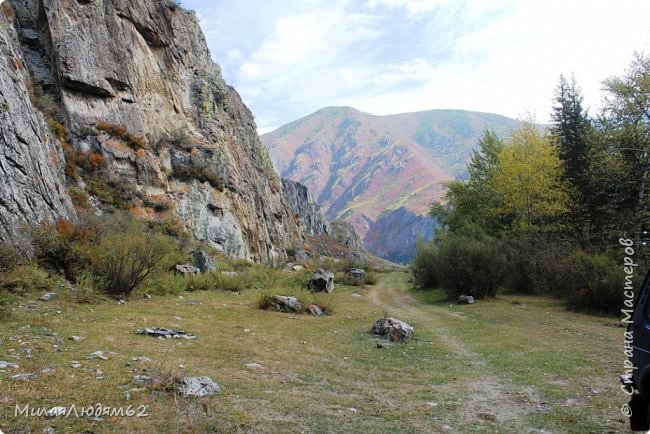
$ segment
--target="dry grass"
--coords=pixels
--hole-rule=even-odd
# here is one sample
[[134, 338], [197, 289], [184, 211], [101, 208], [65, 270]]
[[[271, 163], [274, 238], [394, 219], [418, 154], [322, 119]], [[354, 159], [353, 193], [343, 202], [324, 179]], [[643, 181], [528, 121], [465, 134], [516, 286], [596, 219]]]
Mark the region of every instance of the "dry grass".
[[[0, 359], [19, 364], [21, 368], [0, 373], [0, 428], [5, 432], [40, 432], [51, 425], [58, 432], [133, 433], [250, 432], [444, 432], [447, 425], [450, 432], [567, 432], [627, 432], [618, 408], [626, 399], [617, 392], [614, 375], [622, 362], [620, 351], [621, 330], [602, 325], [615, 319], [590, 317], [566, 312], [554, 301], [542, 298], [518, 297], [525, 307], [513, 304], [509, 297], [470, 306], [449, 306], [441, 302], [438, 293], [416, 293], [427, 305], [418, 304], [402, 289], [407, 285], [404, 273], [381, 274], [379, 286], [365, 289], [338, 286], [329, 299], [338, 306], [334, 315], [320, 318], [259, 310], [255, 304], [260, 292], [249, 289], [240, 292], [202, 291], [130, 301], [122, 306], [109, 301], [96, 305], [76, 305], [62, 297], [51, 302], [36, 302], [32, 308], [24, 298], [9, 322], [0, 323]], [[106, 417], [97, 422], [87, 418], [28, 418], [14, 415], [15, 406], [88, 406], [98, 403], [111, 407], [146, 406], [148, 418]], [[408, 344], [392, 344], [380, 350], [368, 330], [384, 311], [416, 326], [416, 340]], [[209, 375], [221, 385], [222, 392], [207, 399], [184, 399], [176, 395], [173, 386], [179, 375]], [[196, 340], [159, 340], [134, 333], [145, 326], [171, 327], [197, 335]], [[133, 385], [134, 375], [147, 375], [160, 379], [154, 386]], [[9, 376], [21, 372], [38, 373], [30, 382], [10, 381]], [[85, 356], [99, 349], [109, 354], [109, 360], [85, 360]], [[86, 337], [78, 343], [69, 339], [73, 334]], [[144, 356], [153, 359], [149, 363], [132, 360]], [[26, 358], [25, 348], [33, 348], [33, 358]], [[81, 368], [71, 368], [73, 359], [81, 363]], [[42, 373], [48, 366], [54, 371]]]

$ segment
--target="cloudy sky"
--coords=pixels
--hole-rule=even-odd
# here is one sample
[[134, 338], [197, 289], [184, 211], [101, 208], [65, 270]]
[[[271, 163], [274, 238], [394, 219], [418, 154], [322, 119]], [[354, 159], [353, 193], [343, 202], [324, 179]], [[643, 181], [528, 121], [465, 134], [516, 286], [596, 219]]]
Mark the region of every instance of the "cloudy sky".
[[221, 66], [225, 80], [237, 89], [254, 114], [260, 131], [266, 132], [326, 106], [348, 105], [373, 114], [388, 114], [440, 108], [450, 108], [493, 112], [517, 118], [533, 116], [540, 121], [548, 121], [554, 91], [560, 75], [575, 75], [591, 113], [597, 112], [602, 98], [601, 83], [606, 77], [623, 74], [635, 51], [650, 52], [650, 0], [592, 0], [587, 2], [564, 0], [182, 0], [182, 6], [196, 11], [213, 57]]

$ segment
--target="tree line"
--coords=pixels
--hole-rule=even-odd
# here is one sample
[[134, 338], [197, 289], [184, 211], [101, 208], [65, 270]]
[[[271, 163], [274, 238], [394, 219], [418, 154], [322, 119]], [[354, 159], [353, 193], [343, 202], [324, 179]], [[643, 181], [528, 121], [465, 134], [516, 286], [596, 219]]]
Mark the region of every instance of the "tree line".
[[430, 215], [438, 220], [440, 228], [435, 239], [429, 243], [419, 242], [412, 266], [415, 282], [424, 287], [442, 287], [451, 298], [463, 294], [481, 298], [493, 296], [500, 290], [532, 294], [552, 294], [562, 297], [571, 309], [617, 312], [620, 307], [623, 291], [621, 239], [634, 241], [637, 285], [648, 265], [649, 255], [644, 243], [650, 240], [650, 212], [648, 205], [650, 182], [650, 55], [637, 53], [624, 74], [603, 81], [604, 100], [602, 110], [594, 117], [584, 108], [582, 91], [574, 78], [560, 77], [554, 97], [551, 126], [542, 126], [526, 121], [508, 137], [502, 138], [489, 129], [484, 132], [468, 162], [466, 179], [448, 182], [445, 201], [431, 205]]

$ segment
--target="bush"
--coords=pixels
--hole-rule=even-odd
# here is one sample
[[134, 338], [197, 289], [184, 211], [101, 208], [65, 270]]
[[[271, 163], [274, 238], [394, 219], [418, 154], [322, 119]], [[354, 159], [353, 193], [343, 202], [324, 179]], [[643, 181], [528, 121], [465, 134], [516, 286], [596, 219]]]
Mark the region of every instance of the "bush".
[[440, 285], [435, 272], [437, 267], [438, 251], [437, 247], [433, 241], [428, 243], [421, 239], [418, 239], [416, 246], [416, 252], [411, 265], [411, 271], [413, 275], [413, 280], [416, 285], [425, 288], [434, 288]]
[[0, 272], [7, 272], [12, 270], [22, 262], [22, 256], [18, 250], [15, 246], [10, 244], [0, 243]]
[[45, 292], [55, 290], [59, 283], [56, 279], [50, 277], [47, 272], [37, 266], [29, 265], [25, 265], [16, 267], [9, 272], [0, 274], [0, 292], [6, 291], [17, 294], [23, 294], [31, 292]]
[[[504, 283], [506, 263], [505, 258], [494, 240], [488, 238], [478, 239], [460, 235], [447, 234], [439, 240], [437, 251], [432, 245], [425, 250], [428, 265], [432, 266], [434, 278], [445, 291], [450, 299], [454, 299], [461, 295], [470, 295], [478, 299], [495, 296], [498, 288]], [[423, 273], [431, 273], [430, 269], [424, 269]], [[416, 281], [423, 277], [417, 274]], [[418, 270], [422, 271], [422, 266]]]
[[170, 239], [159, 235], [124, 233], [120, 234], [112, 234], [106, 237], [93, 249], [91, 261], [94, 273], [99, 278], [100, 286], [108, 295], [118, 298], [126, 297], [152, 273], [161, 269], [160, 264], [168, 253], [174, 249]]
[[175, 166], [173, 168], [173, 176], [181, 180], [188, 181], [195, 179], [201, 182], [208, 182], [214, 189], [221, 191], [225, 191], [225, 182], [223, 178], [212, 171], [204, 167], [197, 167]]
[[605, 255], [591, 255], [579, 250], [569, 258], [570, 268], [563, 277], [561, 290], [565, 292], [567, 308], [572, 310], [595, 311], [615, 314], [620, 310], [622, 298], [622, 275], [615, 260]]
[[99, 122], [96, 124], [96, 128], [101, 131], [105, 132], [110, 135], [118, 138], [124, 142], [130, 147], [135, 150], [142, 149], [146, 149], [147, 147], [146, 141], [144, 137], [132, 134], [124, 127], [119, 125], [105, 122]]
[[177, 295], [186, 290], [186, 278], [169, 272], [160, 272], [152, 275], [143, 281], [138, 290], [151, 295]]

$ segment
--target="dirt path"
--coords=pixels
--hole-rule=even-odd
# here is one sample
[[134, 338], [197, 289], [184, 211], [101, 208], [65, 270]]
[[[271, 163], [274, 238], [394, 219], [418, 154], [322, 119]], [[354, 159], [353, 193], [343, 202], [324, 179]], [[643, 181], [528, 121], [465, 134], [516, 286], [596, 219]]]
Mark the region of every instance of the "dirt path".
[[468, 367], [466, 376], [442, 388], [458, 394], [457, 399], [465, 401], [459, 412], [462, 418], [469, 422], [479, 419], [496, 421], [509, 426], [515, 426], [523, 432], [534, 432], [532, 427], [523, 426], [520, 421], [523, 415], [531, 411], [535, 411], [535, 407], [541, 403], [537, 391], [529, 388], [525, 390], [509, 382], [505, 373], [497, 374], [490, 368], [481, 355], [475, 352], [454, 334], [453, 329], [449, 327], [446, 320], [451, 318], [450, 312], [442, 308], [420, 304], [408, 291], [409, 285], [405, 273], [390, 273], [368, 292], [368, 296], [373, 303], [381, 308], [390, 316], [394, 316], [415, 326], [417, 330], [423, 328], [431, 333], [448, 348], [451, 356]]

